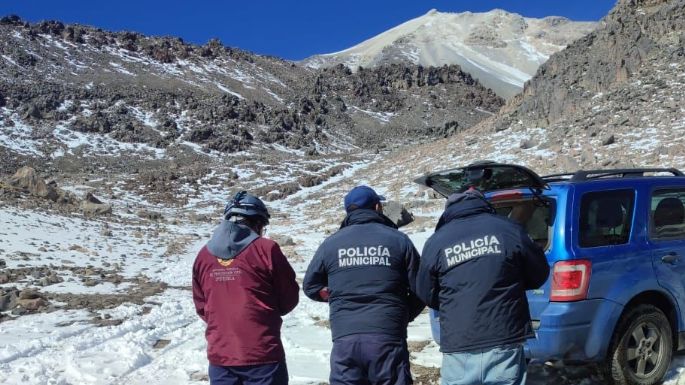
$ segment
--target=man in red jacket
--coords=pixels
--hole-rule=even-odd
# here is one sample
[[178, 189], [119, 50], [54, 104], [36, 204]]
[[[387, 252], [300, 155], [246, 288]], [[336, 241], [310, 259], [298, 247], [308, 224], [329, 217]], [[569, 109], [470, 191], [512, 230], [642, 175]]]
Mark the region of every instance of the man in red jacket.
[[277, 243], [262, 236], [270, 217], [267, 208], [260, 199], [245, 192], [239, 192], [227, 206], [224, 213], [225, 219], [215, 231], [207, 245], [199, 252], [193, 267], [193, 298], [197, 313], [207, 324], [206, 333], [210, 384], [215, 385], [284, 385], [289, 382], [283, 346], [280, 337], [281, 317], [293, 310], [299, 299], [299, 286], [296, 281], [294, 272]]

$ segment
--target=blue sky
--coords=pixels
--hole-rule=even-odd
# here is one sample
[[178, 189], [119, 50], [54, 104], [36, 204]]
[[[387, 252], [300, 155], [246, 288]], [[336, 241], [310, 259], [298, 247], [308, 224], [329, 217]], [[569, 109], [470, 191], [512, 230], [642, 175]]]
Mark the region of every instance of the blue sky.
[[219, 38], [224, 44], [260, 53], [296, 60], [318, 53], [334, 52], [351, 46], [412, 18], [417, 17], [434, 8], [443, 12], [481, 12], [498, 8], [532, 17], [541, 17], [553, 15], [563, 16], [576, 20], [600, 20], [613, 6], [616, 0], [357, 0], [134, 0], [1, 0], [0, 15], [16, 14], [31, 22], [49, 19], [90, 25], [109, 30], [134, 30], [145, 34], [178, 36], [189, 42], [203, 44], [211, 38]]

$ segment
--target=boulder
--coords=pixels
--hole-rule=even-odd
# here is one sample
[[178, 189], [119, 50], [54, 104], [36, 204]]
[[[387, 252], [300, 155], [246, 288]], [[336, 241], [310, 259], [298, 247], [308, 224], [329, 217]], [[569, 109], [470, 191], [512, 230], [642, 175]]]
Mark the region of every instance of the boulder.
[[292, 246], [296, 245], [296, 244], [292, 237], [285, 235], [279, 236], [281, 235], [274, 235], [271, 239], [278, 243], [281, 246]]
[[430, 189], [426, 191], [426, 195], [428, 199], [442, 199], [445, 198], [434, 190], [432, 189]]
[[142, 209], [137, 212], [137, 216], [144, 219], [151, 221], [156, 221], [154, 222], [160, 221], [164, 218], [162, 214], [158, 212]]
[[9, 180], [9, 185], [26, 191], [32, 195], [44, 198], [48, 198], [52, 196], [56, 198], [55, 192], [50, 189], [45, 181], [37, 175], [36, 171], [32, 167], [26, 166], [19, 169]]
[[13, 187], [24, 191], [34, 196], [50, 200], [59, 204], [74, 205], [78, 201], [72, 193], [59, 189], [54, 181], [46, 183], [44, 179], [40, 178], [32, 167], [24, 166], [17, 171], [13, 176], [8, 179], [8, 184]]
[[31, 289], [26, 289], [21, 291], [18, 298], [24, 300], [31, 299], [43, 298], [43, 295], [38, 292], [37, 290]]
[[164, 339], [160, 339], [156, 341], [153, 346], [154, 349], [161, 349], [169, 345], [171, 341], [172, 340]]
[[48, 305], [48, 301], [42, 298], [34, 298], [32, 299], [19, 299], [16, 304], [26, 310], [32, 311], [40, 310], [39, 309]]
[[36, 104], [30, 103], [32, 104], [27, 105], [22, 115], [22, 119], [27, 120], [32, 118], [35, 119], [40, 119], [43, 117], [40, 109]]
[[0, 311], [6, 311], [11, 310], [17, 306], [17, 302], [19, 298], [19, 290], [13, 287], [12, 288], [0, 289]]
[[104, 203], [97, 198], [91, 193], [89, 192], [81, 203], [80, 208], [83, 214], [87, 216], [96, 216], [110, 214], [112, 213], [112, 205]]
[[394, 201], [389, 201], [384, 203], [383, 207], [383, 211], [386, 216], [394, 223], [399, 227], [401, 227], [413, 222], [414, 218], [412, 214], [407, 210], [405, 206], [398, 202]]
[[602, 145], [605, 145], [603, 146], [614, 144], [616, 140], [615, 141], [615, 136], [612, 134], [610, 134], [602, 139]]
[[557, 166], [560, 171], [567, 172], [574, 172], [579, 170], [580, 166], [578, 162], [572, 157], [568, 155], [562, 155], [557, 160]]
[[520, 149], [530, 149], [536, 146], [537, 144], [534, 140], [530, 139], [525, 139], [523, 140], [522, 140], [519, 146]]

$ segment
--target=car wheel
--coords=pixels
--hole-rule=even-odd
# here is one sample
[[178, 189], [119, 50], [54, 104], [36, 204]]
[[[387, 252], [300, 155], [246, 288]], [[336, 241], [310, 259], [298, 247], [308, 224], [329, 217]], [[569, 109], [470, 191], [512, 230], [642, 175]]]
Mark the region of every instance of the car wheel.
[[604, 368], [606, 379], [617, 385], [653, 385], [661, 382], [670, 365], [673, 354], [673, 336], [670, 324], [665, 314], [657, 307], [650, 305], [640, 305], [631, 309], [621, 318], [612, 338], [609, 354]]

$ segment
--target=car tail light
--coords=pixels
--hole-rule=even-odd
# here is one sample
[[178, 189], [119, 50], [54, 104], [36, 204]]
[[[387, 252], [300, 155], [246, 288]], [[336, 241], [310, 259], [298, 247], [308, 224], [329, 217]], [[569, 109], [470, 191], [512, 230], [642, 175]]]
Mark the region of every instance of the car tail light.
[[557, 302], [567, 302], [583, 300], [587, 298], [588, 291], [591, 273], [591, 262], [587, 260], [575, 260], [573, 261], [561, 261], [556, 263], [553, 268], [550, 301]]
[[507, 191], [497, 192], [490, 195], [489, 195], [488, 199], [491, 201], [504, 201], [511, 200], [520, 199], [523, 197], [523, 193], [521, 191], [515, 190], [509, 190]]

